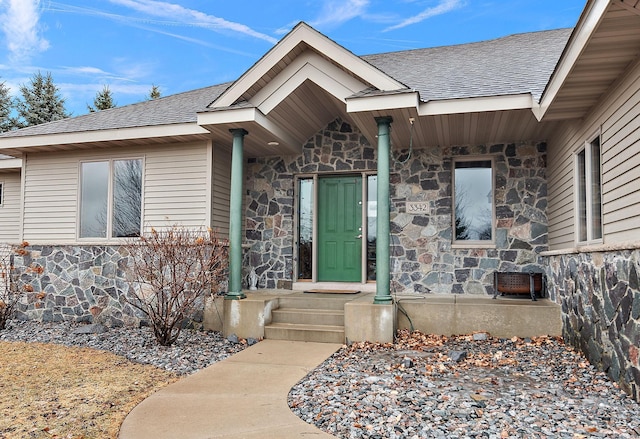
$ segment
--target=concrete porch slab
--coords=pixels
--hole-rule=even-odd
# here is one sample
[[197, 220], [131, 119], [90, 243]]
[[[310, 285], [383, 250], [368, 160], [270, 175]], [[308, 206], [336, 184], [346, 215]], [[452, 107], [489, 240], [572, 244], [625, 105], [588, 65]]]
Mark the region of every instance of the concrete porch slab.
[[410, 329], [412, 324], [414, 329], [427, 333], [446, 335], [457, 335], [483, 331], [497, 337], [509, 338], [514, 336], [523, 337], [530, 337], [546, 335], [562, 336], [561, 307], [548, 299], [532, 301], [527, 297], [506, 297], [500, 296], [496, 299], [486, 296], [444, 295], [434, 295], [432, 296], [397, 296], [398, 309], [406, 311], [408, 317], [399, 311], [397, 315], [399, 329]]

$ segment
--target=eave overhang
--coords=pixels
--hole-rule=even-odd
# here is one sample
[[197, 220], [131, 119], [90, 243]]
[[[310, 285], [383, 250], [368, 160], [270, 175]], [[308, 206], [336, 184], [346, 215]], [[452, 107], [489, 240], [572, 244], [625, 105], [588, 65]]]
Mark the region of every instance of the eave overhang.
[[636, 0], [593, 0], [588, 2], [560, 59], [549, 81], [538, 106], [534, 106], [533, 111], [538, 120], [554, 120], [571, 119], [584, 117], [616, 80], [622, 76], [627, 68], [637, 60], [640, 53], [640, 3]]
[[47, 151], [81, 149], [93, 145], [106, 145], [110, 146], [119, 145], [125, 146], [139, 144], [143, 141], [150, 143], [168, 143], [188, 139], [196, 140], [210, 138], [210, 132], [194, 123], [185, 123], [183, 124], [159, 125], [118, 129], [46, 134], [27, 136], [20, 136], [0, 138], [0, 151], [4, 154], [19, 156], [28, 151]]
[[22, 167], [22, 160], [20, 159], [2, 159], [4, 160], [0, 160], [0, 171], [15, 170], [20, 170]]

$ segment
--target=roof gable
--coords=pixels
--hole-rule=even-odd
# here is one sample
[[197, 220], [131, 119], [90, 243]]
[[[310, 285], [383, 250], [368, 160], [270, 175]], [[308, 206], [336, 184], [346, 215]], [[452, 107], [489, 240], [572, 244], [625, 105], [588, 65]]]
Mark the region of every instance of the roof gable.
[[[369, 87], [382, 91], [400, 90], [408, 88], [401, 83], [312, 28], [302, 21], [274, 47], [266, 54], [209, 106], [210, 109], [230, 107], [244, 101], [251, 101], [268, 84], [278, 76], [288, 78], [292, 77], [290, 65], [297, 63], [300, 68], [303, 63], [297, 58], [302, 55], [313, 59], [315, 64], [329, 68], [334, 71], [341, 70], [362, 84], [356, 92]], [[289, 70], [284, 76], [280, 75], [285, 70]], [[347, 78], [343, 73], [340, 78]]]

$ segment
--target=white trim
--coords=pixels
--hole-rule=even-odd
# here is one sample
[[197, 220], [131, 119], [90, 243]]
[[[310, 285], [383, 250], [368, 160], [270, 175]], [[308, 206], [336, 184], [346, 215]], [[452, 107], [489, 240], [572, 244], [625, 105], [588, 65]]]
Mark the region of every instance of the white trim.
[[268, 119], [259, 109], [252, 107], [244, 107], [242, 108], [236, 108], [223, 111], [215, 111], [198, 113], [198, 124], [203, 126], [224, 125], [243, 125], [251, 135], [250, 127], [245, 125], [249, 123], [255, 123], [272, 134], [285, 144], [292, 145], [300, 144], [287, 132], [274, 122]]
[[341, 80], [346, 79], [343, 71], [331, 65], [334, 69], [328, 66], [317, 66], [313, 64], [307, 64], [287, 80], [279, 89], [260, 104], [259, 108], [263, 114], [267, 114], [283, 101], [307, 80], [310, 80], [334, 96], [341, 101], [345, 103], [347, 97], [367, 87], [363, 83], [356, 83], [361, 86], [360, 89], [353, 89], [351, 84], [347, 85], [343, 82], [336, 80], [335, 76], [342, 74]]
[[[602, 135], [601, 128], [598, 128], [595, 133], [588, 137], [574, 152], [574, 186], [575, 190], [574, 197], [574, 217], [576, 220], [574, 223], [574, 244], [578, 247], [601, 244], [604, 242], [604, 231], [602, 193]], [[591, 171], [593, 163], [593, 157], [590, 150], [591, 144], [597, 139], [599, 140], [600, 162], [599, 176], [600, 180], [600, 238], [593, 238], [593, 207], [591, 202], [592, 196], [592, 182]], [[585, 220], [586, 234], [586, 241], [580, 241], [580, 192], [578, 155], [584, 151], [585, 161], [584, 167], [585, 177], [585, 200], [586, 216]]]
[[343, 102], [345, 102], [347, 97], [368, 87], [368, 85], [357, 79], [316, 53], [308, 51], [299, 56], [281, 72], [251, 98], [250, 102], [266, 115], [307, 79], [312, 81]]
[[0, 150], [5, 149], [17, 149], [42, 146], [63, 145], [81, 143], [132, 140], [136, 140], [142, 138], [157, 138], [196, 135], [211, 135], [208, 131], [194, 123], [183, 124], [161, 125], [139, 127], [65, 133], [44, 134], [29, 136], [19, 136], [7, 138], [0, 138]]
[[368, 82], [378, 89], [386, 91], [406, 88], [405, 86], [347, 50], [343, 47], [313, 29], [305, 23], [300, 23], [274, 47], [227, 89], [209, 108], [227, 107], [233, 105], [241, 96], [264, 76], [293, 50], [302, 43], [306, 43], [310, 47], [357, 76]]
[[214, 162], [217, 158], [213, 148], [213, 142], [208, 140], [206, 147], [206, 177], [205, 210], [205, 222], [208, 227], [213, 227], [213, 189], [214, 169], [215, 167]]
[[[123, 237], [113, 237], [113, 220], [114, 202], [113, 197], [114, 175], [114, 162], [119, 161], [126, 161], [141, 160], [141, 177], [140, 236], [144, 235], [144, 219], [146, 175], [146, 163], [145, 156], [136, 156], [127, 157], [113, 157], [101, 159], [78, 160], [78, 178], [76, 216], [76, 242], [79, 243], [90, 241], [100, 242], [106, 244], [120, 243], [124, 242], [129, 238]], [[82, 165], [85, 163], [107, 163], [108, 168], [107, 183], [107, 212], [106, 237], [81, 237], [81, 225], [82, 191]]]
[[22, 159], [22, 163], [20, 179], [20, 208], [19, 231], [19, 242], [24, 242], [24, 228], [25, 206], [25, 198], [26, 176], [26, 169], [28, 157], [28, 154], [24, 154]]
[[419, 93], [415, 91], [410, 93], [402, 92], [391, 94], [347, 98], [347, 112], [351, 113], [372, 111], [391, 110], [403, 108], [416, 108], [419, 116], [428, 116], [502, 111], [528, 109], [532, 109], [536, 105], [531, 94], [523, 94], [481, 97], [439, 100], [420, 102]]
[[566, 47], [560, 59], [552, 76], [549, 81], [540, 101], [540, 105], [534, 108], [533, 112], [538, 121], [541, 121], [558, 94], [578, 59], [586, 47], [594, 32], [603, 18], [605, 13], [609, 6], [611, 0], [594, 0], [590, 8], [583, 13], [582, 20], [575, 29], [570, 41]]
[[18, 159], [4, 159], [0, 160], [0, 169], [21, 169], [22, 167], [22, 159], [16, 158]]
[[445, 100], [431, 101], [419, 104], [418, 115], [423, 116], [488, 112], [528, 109], [533, 109], [533, 99], [531, 94], [520, 94], [516, 95], [512, 95], [481, 97]]
[[414, 92], [379, 95], [375, 95], [359, 97], [353, 97], [346, 99], [346, 109], [348, 113], [367, 112], [385, 110], [391, 110], [403, 108], [419, 108], [419, 92]]

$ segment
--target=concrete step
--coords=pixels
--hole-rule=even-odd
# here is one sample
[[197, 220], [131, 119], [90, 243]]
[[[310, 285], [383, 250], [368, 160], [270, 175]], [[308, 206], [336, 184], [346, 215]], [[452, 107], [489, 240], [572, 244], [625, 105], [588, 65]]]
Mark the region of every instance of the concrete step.
[[348, 296], [336, 297], [336, 295], [328, 294], [306, 294], [302, 295], [292, 295], [279, 298], [279, 305], [280, 309], [284, 308], [307, 309], [312, 309], [337, 310], [344, 311], [344, 304], [354, 299], [356, 297]]
[[285, 323], [300, 324], [315, 325], [344, 326], [344, 312], [340, 310], [324, 309], [310, 309], [288, 308], [280, 308], [272, 311], [272, 323]]
[[344, 343], [345, 339], [344, 326], [320, 325], [292, 324], [291, 323], [273, 323], [265, 327], [265, 339], [283, 340], [328, 343]]

